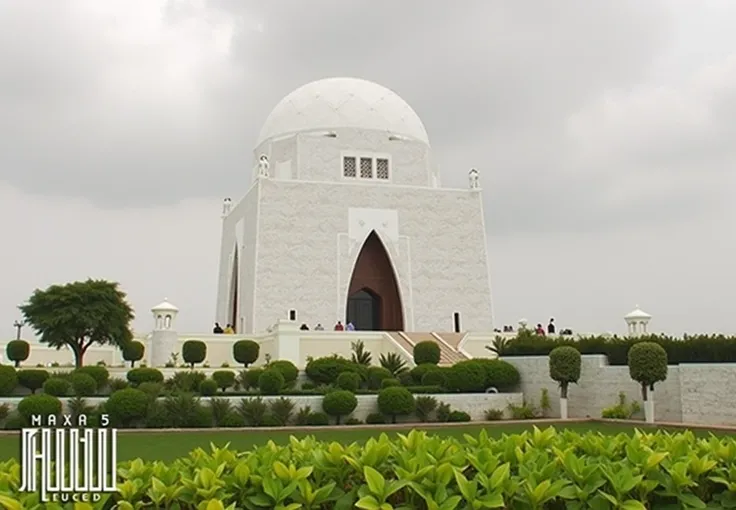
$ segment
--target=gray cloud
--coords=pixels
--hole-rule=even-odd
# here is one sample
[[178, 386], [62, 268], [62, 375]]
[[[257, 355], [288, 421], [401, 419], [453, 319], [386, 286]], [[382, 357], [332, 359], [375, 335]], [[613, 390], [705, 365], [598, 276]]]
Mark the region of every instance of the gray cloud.
[[[465, 186], [468, 168], [479, 167], [486, 203], [498, 313], [507, 318], [564, 313], [581, 324], [607, 324], [613, 307], [662, 302], [662, 317], [678, 327], [692, 329], [684, 308], [710, 302], [709, 322], [722, 326], [727, 290], [735, 285], [729, 263], [736, 246], [723, 238], [736, 217], [730, 190], [735, 189], [736, 61], [732, 29], [736, 7], [716, 0], [693, 4], [683, 1], [589, 3], [582, 1], [463, 2], [462, 10], [447, 3], [316, 0], [310, 2], [217, 0], [182, 2], [154, 0], [44, 2], [0, 0], [0, 231], [24, 245], [23, 253], [5, 251], [2, 267], [15, 269], [0, 300], [0, 322], [12, 322], [13, 306], [37, 285], [95, 274], [121, 280], [130, 291], [145, 325], [145, 307], [167, 295], [188, 311], [191, 330], [211, 317], [218, 244], [217, 216], [219, 197], [244, 194], [250, 180], [252, 146], [267, 114], [284, 95], [305, 82], [333, 75], [359, 76], [393, 88], [415, 108], [426, 124], [446, 186]], [[718, 250], [704, 267], [692, 268], [704, 244]], [[607, 288], [604, 311], [579, 309]], [[561, 286], [581, 286], [566, 298]], [[671, 298], [697, 288], [700, 296]], [[54, 229], [53, 241], [43, 241], [45, 229]], [[705, 298], [709, 284], [718, 298]]]

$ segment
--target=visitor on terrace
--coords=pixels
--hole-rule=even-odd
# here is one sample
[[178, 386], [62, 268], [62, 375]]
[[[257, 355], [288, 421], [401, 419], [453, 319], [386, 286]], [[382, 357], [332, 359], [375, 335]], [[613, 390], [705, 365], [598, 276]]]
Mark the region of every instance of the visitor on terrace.
[[551, 335], [555, 334], [556, 330], [554, 322], [554, 318], [550, 318], [549, 323], [547, 327], [547, 333]]
[[224, 330], [224, 334], [234, 334], [234, 328], [230, 325], [232, 324], [227, 324]]
[[348, 331], [355, 331], [355, 327], [352, 322], [348, 322], [346, 329]]
[[540, 322], [537, 326], [535, 331], [537, 335], [544, 336], [545, 336], [545, 331]]
[[324, 327], [320, 324], [322, 323], [318, 323], [315, 328], [316, 331], [324, 331]]
[[303, 323], [300, 327], [300, 330], [305, 331], [309, 330], [309, 327], [305, 324], [307, 323]]
[[213, 334], [221, 334], [223, 333], [223, 329], [222, 328], [219, 324], [218, 322], [215, 322], [213, 330]]
[[342, 321], [338, 321], [334, 327], [334, 331], [344, 331], [344, 327], [341, 322]]

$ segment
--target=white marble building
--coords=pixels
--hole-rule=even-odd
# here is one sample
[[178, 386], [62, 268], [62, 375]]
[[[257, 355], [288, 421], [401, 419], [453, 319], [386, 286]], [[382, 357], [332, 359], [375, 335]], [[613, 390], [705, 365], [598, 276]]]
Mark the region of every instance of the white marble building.
[[330, 78], [303, 85], [280, 101], [266, 119], [255, 147], [252, 185], [238, 203], [225, 199], [218, 289], [217, 318], [221, 324], [232, 323], [239, 334], [259, 333], [283, 319], [331, 329], [336, 321], [352, 321], [360, 330], [445, 332], [492, 331], [491, 295], [482, 199], [477, 172], [471, 170], [467, 189], [442, 188], [425, 127], [413, 109], [394, 92], [371, 82], [349, 78]]

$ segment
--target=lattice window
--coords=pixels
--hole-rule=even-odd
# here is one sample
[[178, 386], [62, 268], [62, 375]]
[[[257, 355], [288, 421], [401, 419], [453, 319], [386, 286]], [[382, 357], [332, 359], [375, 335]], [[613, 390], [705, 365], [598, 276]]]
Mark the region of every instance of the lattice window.
[[360, 158], [360, 178], [373, 178], [373, 162], [372, 158]]
[[389, 178], [389, 163], [388, 159], [380, 158], [376, 160], [376, 177], [379, 179], [384, 179], [384, 180]]
[[343, 157], [343, 173], [344, 177], [349, 177], [353, 178], [357, 176], [357, 172], [356, 157]]

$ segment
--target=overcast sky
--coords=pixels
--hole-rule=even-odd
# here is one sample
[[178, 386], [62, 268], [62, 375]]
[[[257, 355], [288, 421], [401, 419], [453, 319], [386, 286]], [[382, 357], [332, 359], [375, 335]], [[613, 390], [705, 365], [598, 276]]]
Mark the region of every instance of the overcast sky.
[[90, 277], [119, 280], [136, 310], [138, 332], [151, 329], [150, 307], [166, 297], [181, 308], [179, 331], [208, 331], [214, 316], [222, 196], [242, 197], [250, 182], [253, 144], [268, 113], [283, 96], [304, 83], [329, 76], [355, 76], [392, 88], [413, 106], [425, 123], [446, 185], [466, 185], [468, 168], [478, 167], [485, 196], [496, 323], [545, 322], [551, 316], [577, 331], [624, 331], [622, 316], [638, 304], [653, 316], [652, 329], [669, 332], [736, 331], [736, 235], [736, 2], [725, 0], [608, 1], [484, 0], [455, 2], [416, 0], [205, 1], [125, 0], [0, 0], [0, 335], [13, 338], [17, 307], [35, 288]]

